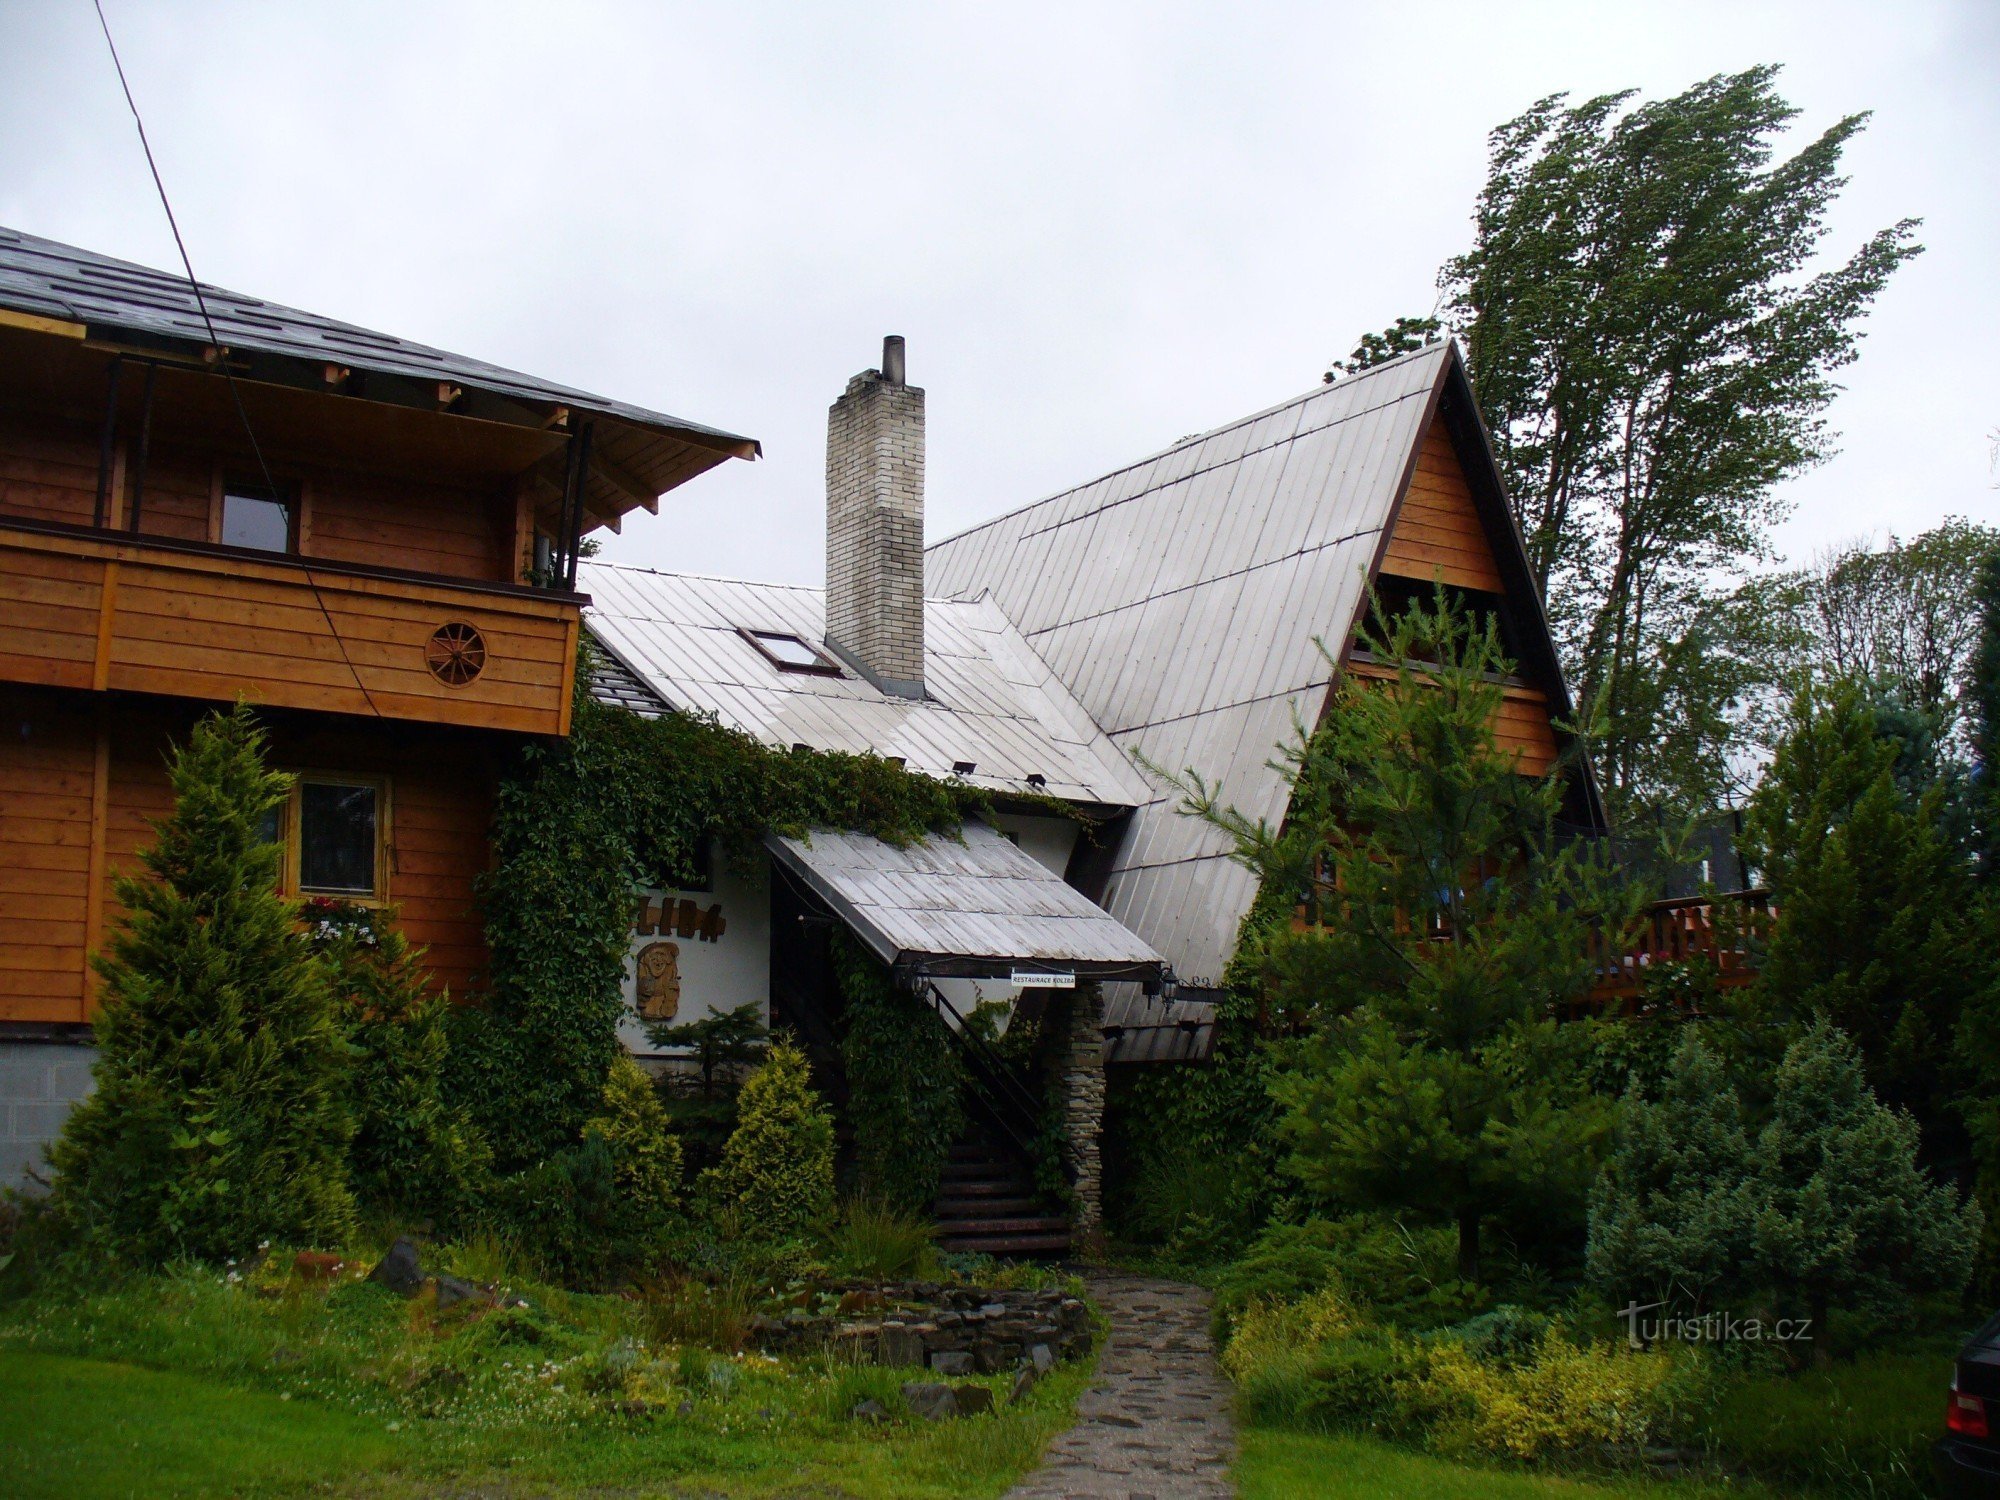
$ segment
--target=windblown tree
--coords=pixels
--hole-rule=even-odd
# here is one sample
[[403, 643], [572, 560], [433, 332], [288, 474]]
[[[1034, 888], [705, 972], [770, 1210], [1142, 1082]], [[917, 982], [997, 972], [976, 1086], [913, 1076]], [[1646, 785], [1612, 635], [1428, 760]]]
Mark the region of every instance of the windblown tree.
[[1823, 416], [1837, 389], [1833, 374], [1855, 357], [1862, 316], [1900, 263], [1917, 253], [1913, 220], [1879, 231], [1842, 263], [1811, 271], [1842, 176], [1841, 156], [1867, 116], [1844, 117], [1790, 158], [1776, 159], [1776, 140], [1798, 113], [1776, 92], [1774, 66], [1713, 78], [1667, 100], [1635, 105], [1627, 92], [1571, 104], [1563, 94], [1544, 99], [1493, 133], [1488, 182], [1477, 203], [1475, 245], [1442, 271], [1448, 319], [1465, 334], [1474, 381], [1572, 679], [1605, 718], [1597, 769], [1615, 815], [1656, 800], [1699, 800], [1707, 771], [1678, 763], [1740, 686], [1714, 646], [1723, 572], [1757, 558], [1783, 508], [1775, 486], [1830, 455], [1835, 439]]
[[1589, 984], [1588, 933], [1594, 922], [1618, 927], [1630, 912], [1593, 865], [1555, 840], [1562, 773], [1523, 776], [1493, 738], [1508, 664], [1492, 623], [1468, 620], [1441, 597], [1367, 633], [1370, 650], [1398, 667], [1394, 682], [1343, 681], [1321, 730], [1287, 752], [1294, 791], [1281, 829], [1231, 810], [1192, 774], [1181, 779], [1187, 807], [1234, 837], [1237, 857], [1271, 890], [1302, 892], [1305, 922], [1270, 933], [1261, 957], [1269, 999], [1304, 1035], [1282, 1053], [1272, 1085], [1291, 1172], [1310, 1193], [1342, 1206], [1413, 1211], [1457, 1226], [1461, 1274], [1476, 1280], [1483, 1223], [1497, 1217], [1517, 1227], [1578, 1222], [1610, 1110], [1582, 1084], [1588, 1026], [1555, 1026], [1554, 1015]]

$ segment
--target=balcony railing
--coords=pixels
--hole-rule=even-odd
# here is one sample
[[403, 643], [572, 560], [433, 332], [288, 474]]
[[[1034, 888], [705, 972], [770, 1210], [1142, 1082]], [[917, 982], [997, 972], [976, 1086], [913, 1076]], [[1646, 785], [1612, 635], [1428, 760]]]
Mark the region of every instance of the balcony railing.
[[544, 734], [567, 733], [581, 600], [572, 595], [23, 519], [0, 518], [0, 681], [99, 691], [131, 691], [227, 702], [243, 696], [252, 703]]
[[1665, 983], [1668, 975], [1686, 967], [1696, 972], [1686, 976], [1727, 989], [1742, 986], [1756, 978], [1756, 958], [1768, 942], [1777, 913], [1766, 890], [1725, 893], [1713, 899], [1698, 896], [1659, 901], [1649, 908], [1637, 932], [1592, 942], [1593, 984], [1578, 1013], [1633, 1014], [1655, 1003], [1683, 1005], [1702, 986]]

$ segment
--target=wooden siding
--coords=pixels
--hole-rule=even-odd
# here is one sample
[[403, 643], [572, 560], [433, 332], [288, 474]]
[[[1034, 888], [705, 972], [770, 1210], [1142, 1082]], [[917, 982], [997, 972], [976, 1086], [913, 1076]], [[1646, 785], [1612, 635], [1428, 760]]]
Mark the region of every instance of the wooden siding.
[[[1510, 680], [1503, 686], [1503, 701], [1493, 726], [1496, 745], [1503, 752], [1515, 755], [1518, 770], [1527, 775], [1541, 775], [1556, 761], [1559, 751], [1547, 695], [1536, 687]], [[1350, 661], [1347, 669], [1353, 676], [1373, 681], [1395, 681], [1395, 669], [1374, 661]]]
[[[172, 808], [164, 760], [169, 742], [184, 739], [195, 714], [112, 699], [85, 700], [19, 689], [0, 689], [0, 1022], [84, 1022], [95, 983], [86, 959], [123, 916], [112, 886], [117, 871], [141, 872], [140, 853], [152, 840], [151, 824]], [[328, 726], [286, 716], [271, 725], [271, 763], [283, 768], [386, 777], [392, 810], [386, 896], [412, 942], [428, 950], [425, 961], [434, 982], [461, 996], [475, 987], [488, 962], [474, 884], [489, 862], [487, 838], [497, 767], [484, 737], [416, 729], [393, 737], [361, 728]]]
[[[245, 696], [255, 703], [546, 734], [565, 732], [573, 673], [577, 604], [559, 598], [368, 575], [234, 553], [173, 550], [106, 535], [43, 531], [0, 525], [0, 679], [53, 687], [124, 690], [223, 701]], [[424, 646], [438, 625], [468, 622], [484, 636], [487, 662], [479, 677], [462, 688], [447, 687], [428, 672]]]
[[[298, 484], [302, 497], [300, 552], [303, 557], [407, 570], [482, 582], [519, 583], [533, 540], [534, 516], [517, 505], [514, 485], [456, 485], [421, 477], [380, 475], [272, 455], [271, 470], [278, 482]], [[0, 516], [87, 526], [95, 519], [100, 439], [76, 421], [0, 409]], [[256, 478], [255, 460], [224, 459], [205, 451], [156, 442], [149, 457], [140, 507], [140, 534], [190, 542], [216, 542], [220, 536], [220, 498], [225, 478]], [[108, 505], [112, 525], [123, 526], [129, 513], [133, 479], [129, 433], [117, 448]]]
[[1500, 575], [1460, 463], [1442, 424], [1434, 422], [1422, 443], [1408, 493], [1398, 513], [1383, 556], [1382, 573], [1428, 581], [1439, 575], [1446, 584], [1496, 595], [1504, 591]]

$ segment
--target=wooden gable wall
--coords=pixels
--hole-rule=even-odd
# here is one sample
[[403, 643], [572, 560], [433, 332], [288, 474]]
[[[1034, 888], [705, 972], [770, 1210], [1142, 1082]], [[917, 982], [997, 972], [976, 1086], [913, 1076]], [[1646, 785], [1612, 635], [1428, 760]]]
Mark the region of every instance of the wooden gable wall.
[[[1507, 592], [1487, 529], [1477, 509], [1465, 470], [1443, 420], [1435, 416], [1419, 447], [1409, 489], [1393, 521], [1380, 566], [1379, 574], [1427, 584], [1435, 581], [1501, 599]], [[1553, 709], [1548, 691], [1518, 677], [1508, 683], [1496, 733], [1499, 746], [1516, 754], [1519, 769], [1525, 774], [1540, 775], [1558, 758], [1559, 745], [1551, 720]], [[1354, 661], [1348, 669], [1363, 677], [1394, 676], [1390, 669]]]

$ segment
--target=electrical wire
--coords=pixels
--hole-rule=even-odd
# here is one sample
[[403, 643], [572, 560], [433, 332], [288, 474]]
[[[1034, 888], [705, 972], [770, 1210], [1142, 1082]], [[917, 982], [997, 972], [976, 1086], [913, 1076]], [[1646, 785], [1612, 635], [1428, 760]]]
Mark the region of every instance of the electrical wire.
[[[147, 135], [143, 120], [122, 65], [101, 0], [92, 1], [120, 86], [136, 127], [144, 155], [199, 312], [216, 357], [217, 368], [224, 377], [236, 411], [269, 494], [275, 497], [281, 493], [273, 478], [247, 412], [235, 376], [228, 366], [227, 350], [214, 325], [201, 284], [195, 274]], [[347, 651], [311, 569], [301, 560], [306, 582], [345, 666], [373, 716], [383, 716]]]

